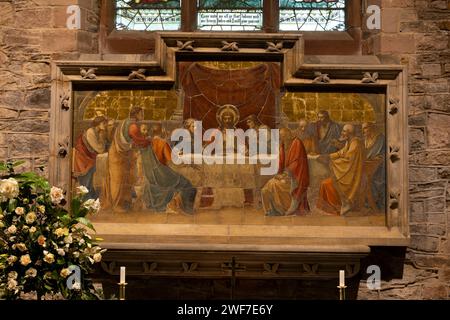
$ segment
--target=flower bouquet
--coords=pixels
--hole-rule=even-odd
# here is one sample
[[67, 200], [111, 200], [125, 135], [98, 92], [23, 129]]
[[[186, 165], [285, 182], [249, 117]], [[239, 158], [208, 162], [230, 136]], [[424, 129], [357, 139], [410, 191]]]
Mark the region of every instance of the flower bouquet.
[[71, 199], [70, 210], [65, 209], [67, 204], [63, 190], [56, 187], [51, 187], [47, 181], [35, 173], [27, 173], [15, 174], [13, 168], [21, 163], [0, 163], [0, 298], [9, 299], [24, 299], [28, 298], [41, 299], [101, 299], [99, 293], [95, 291], [91, 280], [87, 278], [87, 274], [91, 271], [94, 264], [100, 262], [105, 250], [100, 248], [96, 242], [102, 239], [94, 239], [88, 234], [88, 229], [95, 231], [87, 216], [98, 212], [100, 208], [99, 200], [83, 199], [88, 192], [87, 188], [82, 186], [77, 188], [77, 194]]

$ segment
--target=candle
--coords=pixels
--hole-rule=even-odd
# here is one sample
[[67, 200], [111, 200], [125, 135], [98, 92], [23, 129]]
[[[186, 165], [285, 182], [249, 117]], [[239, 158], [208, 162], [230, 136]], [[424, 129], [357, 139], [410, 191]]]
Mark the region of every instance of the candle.
[[340, 287], [344, 287], [345, 285], [345, 272], [344, 270], [340, 270], [339, 273], [339, 285]]
[[125, 283], [125, 272], [126, 268], [123, 266], [121, 266], [120, 269], [120, 283], [123, 284]]

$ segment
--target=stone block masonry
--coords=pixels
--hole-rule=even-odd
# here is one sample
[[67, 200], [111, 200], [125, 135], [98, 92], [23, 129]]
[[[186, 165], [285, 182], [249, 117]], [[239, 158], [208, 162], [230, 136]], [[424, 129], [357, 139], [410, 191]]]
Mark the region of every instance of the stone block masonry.
[[[51, 84], [50, 64], [52, 60], [76, 59], [82, 53], [98, 53], [99, 1], [91, 0], [62, 0], [54, 1], [38, 0], [34, 1], [20, 0], [0, 1], [0, 156], [1, 160], [10, 159], [14, 160], [22, 159], [26, 161], [18, 170], [35, 170], [40, 167], [44, 168], [42, 174], [47, 175], [49, 151], [50, 88]], [[79, 4], [81, 11], [81, 30], [68, 30], [66, 26], [67, 16], [67, 5]]]
[[376, 2], [381, 5], [382, 13], [381, 30], [374, 32], [367, 31], [364, 47], [367, 53], [374, 53], [383, 61], [396, 61], [407, 65], [409, 73], [408, 97], [409, 103], [409, 136], [410, 222], [411, 244], [406, 253], [406, 263], [403, 269], [403, 279], [383, 281], [380, 294], [367, 289], [365, 282], [361, 282], [358, 299], [448, 299], [450, 292], [450, 247], [448, 237], [450, 229], [450, 187], [449, 183], [450, 175], [450, 95], [449, 80], [450, 47], [449, 42], [450, 1], [381, 0]]

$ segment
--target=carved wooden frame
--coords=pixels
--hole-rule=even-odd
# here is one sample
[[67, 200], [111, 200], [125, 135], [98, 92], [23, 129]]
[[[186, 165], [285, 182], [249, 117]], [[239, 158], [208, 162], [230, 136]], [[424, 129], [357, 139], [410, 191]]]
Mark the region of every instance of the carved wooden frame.
[[[407, 157], [408, 153], [406, 97], [407, 74], [404, 66], [395, 65], [339, 64], [304, 64], [304, 42], [302, 36], [293, 34], [195, 33], [172, 32], [158, 34], [154, 61], [139, 62], [109, 61], [56, 61], [52, 63], [51, 131], [50, 158], [50, 183], [71, 191], [71, 162], [73, 110], [71, 100], [73, 90], [79, 87], [98, 88], [137, 86], [141, 88], [170, 87], [176, 85], [176, 62], [180, 60], [202, 59], [249, 60], [253, 59], [283, 62], [282, 76], [286, 90], [302, 87], [318, 88], [335, 87], [360, 88], [371, 87], [384, 88], [386, 92], [387, 119], [386, 126], [387, 145], [389, 150], [387, 165], [387, 181], [389, 201], [385, 227], [333, 226], [242, 225], [187, 225], [179, 224], [155, 225], [100, 223], [95, 224], [98, 235], [105, 239], [103, 246], [116, 252], [140, 252], [143, 257], [148, 256], [149, 252], [236, 252], [241, 254], [250, 252], [268, 257], [276, 251], [289, 260], [289, 254], [296, 253], [303, 257], [317, 257], [316, 252], [331, 257], [337, 270], [346, 264], [341, 259], [359, 259], [370, 252], [369, 246], [406, 246], [409, 242], [408, 213], [408, 183]], [[236, 51], [222, 51], [223, 41], [238, 43]], [[274, 277], [277, 273], [262, 263], [257, 274], [268, 271]], [[143, 275], [157, 269], [143, 265], [138, 268]], [[278, 43], [283, 41], [283, 46], [277, 50], [267, 50], [271, 47], [267, 42]], [[192, 49], [186, 50], [186, 41], [193, 41]], [[111, 271], [106, 263], [103, 269], [112, 274], [118, 270]], [[266, 260], [266, 264], [279, 262]]]

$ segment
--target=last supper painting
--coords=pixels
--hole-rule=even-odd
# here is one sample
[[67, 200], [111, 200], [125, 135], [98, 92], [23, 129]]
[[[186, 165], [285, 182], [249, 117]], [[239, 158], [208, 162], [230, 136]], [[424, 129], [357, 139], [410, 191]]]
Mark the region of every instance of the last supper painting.
[[384, 226], [386, 217], [386, 95], [383, 91], [320, 90], [310, 88], [291, 90], [282, 87], [280, 63], [274, 62], [236, 61], [216, 61], [179, 62], [177, 87], [167, 89], [119, 89], [74, 91], [74, 110], [72, 168], [72, 187], [85, 186], [89, 191], [88, 198], [99, 198], [103, 208], [93, 221], [106, 222], [176, 224], [195, 224]]

